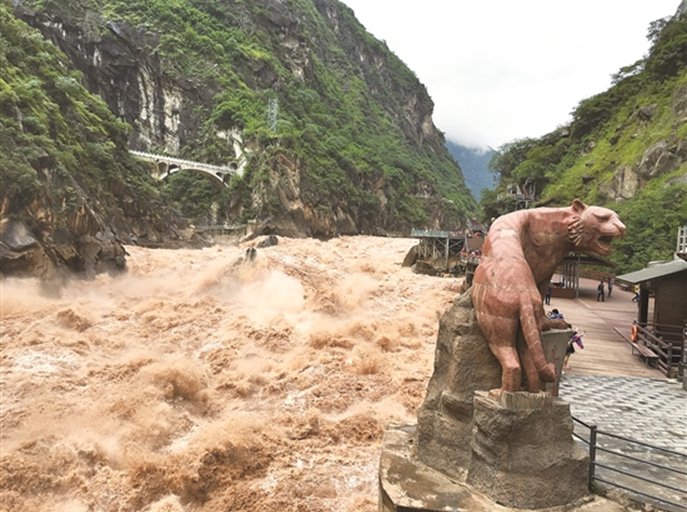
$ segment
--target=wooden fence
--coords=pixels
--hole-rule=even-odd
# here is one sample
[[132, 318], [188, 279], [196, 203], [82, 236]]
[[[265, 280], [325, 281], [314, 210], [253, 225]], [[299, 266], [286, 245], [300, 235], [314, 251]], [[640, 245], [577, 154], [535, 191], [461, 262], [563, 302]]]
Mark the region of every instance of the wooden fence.
[[633, 354], [637, 354], [644, 361], [647, 366], [654, 366], [667, 376], [672, 378], [677, 375], [685, 344], [685, 336], [682, 326], [677, 326], [661, 324], [638, 325], [638, 336], [635, 342], [617, 329], [616, 332], [631, 345]]

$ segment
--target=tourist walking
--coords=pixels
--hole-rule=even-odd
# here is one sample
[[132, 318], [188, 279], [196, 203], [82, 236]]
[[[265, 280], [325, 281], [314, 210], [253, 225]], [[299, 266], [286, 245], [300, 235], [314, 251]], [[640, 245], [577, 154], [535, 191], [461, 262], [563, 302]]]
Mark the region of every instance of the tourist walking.
[[639, 304], [640, 298], [640, 289], [639, 285], [635, 285], [633, 289], [634, 297], [633, 295], [632, 301], [638, 304]]
[[610, 276], [608, 279], [608, 298], [612, 298], [611, 297], [613, 286], [613, 280]]

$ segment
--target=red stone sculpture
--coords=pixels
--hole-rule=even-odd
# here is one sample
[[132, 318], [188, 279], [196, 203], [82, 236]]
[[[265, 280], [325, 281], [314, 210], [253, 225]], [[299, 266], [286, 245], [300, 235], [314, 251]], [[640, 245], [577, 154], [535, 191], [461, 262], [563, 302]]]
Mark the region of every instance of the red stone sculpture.
[[[554, 272], [567, 254], [572, 251], [591, 252], [604, 256], [611, 252], [610, 243], [614, 237], [624, 236], [626, 228], [614, 211], [605, 208], [586, 205], [576, 198], [569, 208], [538, 208], [513, 212], [500, 217], [492, 224], [484, 244], [481, 262], [475, 271], [471, 294], [479, 327], [487, 340], [490, 349], [499, 361], [502, 371], [502, 391], [514, 392], [521, 389], [521, 363], [525, 372], [528, 391], [536, 392], [542, 389], [542, 381], [553, 382], [556, 377], [555, 365], [546, 362], [539, 335], [544, 330], [569, 327], [564, 320], [551, 320], [546, 317], [543, 306], [543, 298]], [[525, 342], [519, 353], [515, 343], [520, 328]]]

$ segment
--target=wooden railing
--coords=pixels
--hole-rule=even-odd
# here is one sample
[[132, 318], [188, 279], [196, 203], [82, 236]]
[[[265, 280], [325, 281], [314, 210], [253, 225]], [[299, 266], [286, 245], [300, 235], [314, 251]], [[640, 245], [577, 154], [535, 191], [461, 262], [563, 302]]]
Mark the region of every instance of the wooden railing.
[[678, 372], [685, 342], [685, 338], [681, 326], [648, 324], [638, 326], [638, 335], [636, 341], [631, 340], [628, 336], [616, 328], [616, 332], [631, 345], [633, 354], [637, 354], [648, 366], [653, 366], [669, 377], [675, 377]]
[[673, 377], [677, 374], [678, 368], [682, 354], [684, 342], [683, 330], [681, 326], [661, 324], [647, 324], [638, 329], [639, 338], [638, 342], [645, 346], [658, 356], [656, 363], [658, 369], [668, 377]]

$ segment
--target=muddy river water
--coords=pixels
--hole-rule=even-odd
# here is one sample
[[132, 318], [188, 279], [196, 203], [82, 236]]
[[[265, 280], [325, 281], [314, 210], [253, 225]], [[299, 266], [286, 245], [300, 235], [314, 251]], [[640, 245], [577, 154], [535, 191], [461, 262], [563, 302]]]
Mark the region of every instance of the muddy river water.
[[254, 262], [243, 261], [247, 245], [219, 245], [201, 250], [152, 250], [129, 246], [128, 273], [66, 283], [59, 296], [45, 296], [36, 280], [6, 279], [0, 282], [0, 511], [31, 512], [142, 511], [150, 512], [211, 511], [375, 511], [377, 507], [377, 472], [382, 432], [388, 423], [413, 423], [431, 373], [439, 317], [457, 295], [461, 281], [418, 275], [400, 265], [414, 240], [370, 237], [342, 237], [325, 242], [308, 239], [280, 239], [277, 246], [258, 249]]

